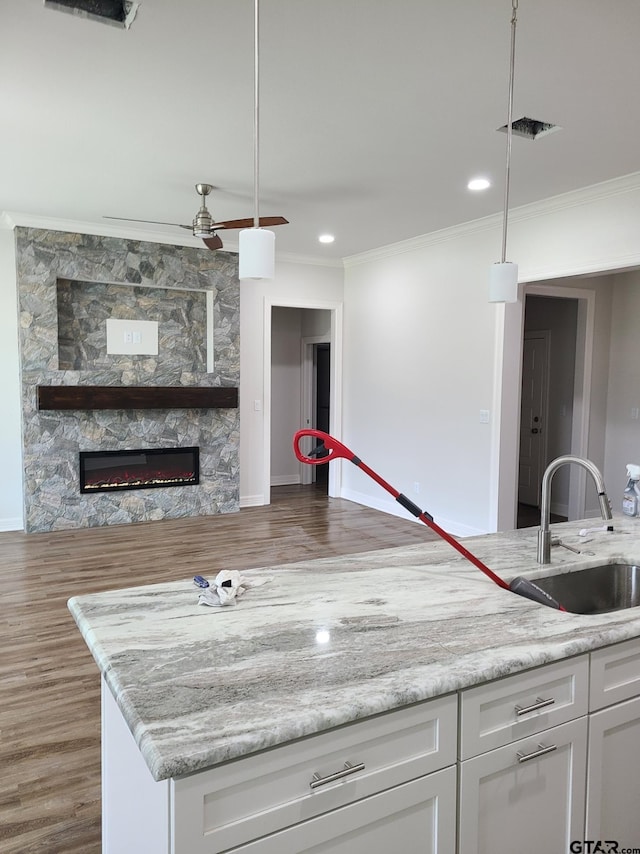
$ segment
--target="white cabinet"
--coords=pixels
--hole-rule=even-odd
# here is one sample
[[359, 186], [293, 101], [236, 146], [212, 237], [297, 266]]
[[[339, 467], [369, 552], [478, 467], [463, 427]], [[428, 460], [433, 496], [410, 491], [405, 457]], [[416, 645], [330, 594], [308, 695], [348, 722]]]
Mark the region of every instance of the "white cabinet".
[[456, 768], [450, 767], [370, 797], [335, 811], [330, 812], [234, 850], [238, 854], [303, 854], [311, 851], [315, 854], [389, 854], [395, 850], [404, 854], [452, 854], [455, 850], [456, 824]]
[[506, 854], [518, 850], [519, 854], [568, 851], [571, 840], [583, 838], [585, 801], [589, 659], [584, 655], [468, 689], [461, 692], [459, 854]]
[[174, 818], [173, 830], [175, 854], [210, 854], [227, 850], [364, 799], [455, 764], [457, 737], [457, 696], [449, 695], [361, 721], [172, 781], [171, 788]]
[[640, 696], [640, 638], [627, 641], [592, 652], [590, 669], [591, 675], [589, 709], [593, 712], [619, 702]]
[[357, 722], [179, 778], [154, 783], [107, 687], [103, 683], [103, 853], [150, 850], [157, 854], [387, 854], [394, 851], [411, 854], [536, 854], [568, 851], [571, 841], [609, 839], [631, 849], [640, 845], [640, 643], [638, 639], [537, 668]]
[[587, 718], [583, 717], [464, 761], [460, 765], [460, 805], [459, 854], [539, 854], [543, 852], [567, 852], [572, 839], [583, 839], [587, 732]]
[[[586, 839], [618, 841], [619, 849], [640, 847], [640, 697], [635, 695], [640, 694], [640, 641], [634, 640], [601, 650], [592, 654], [591, 708], [599, 710], [590, 714], [586, 835]], [[604, 706], [622, 700], [614, 705]]]
[[640, 697], [600, 711], [590, 716], [586, 839], [615, 840], [621, 849], [631, 849], [640, 847]]
[[297, 853], [313, 848], [314, 854], [324, 851], [375, 854], [393, 850], [392, 840], [400, 840], [406, 854], [450, 854], [455, 848], [456, 822], [456, 772], [458, 696], [448, 695], [342, 727], [180, 778], [154, 782], [109, 690], [103, 680], [103, 854], [153, 850], [153, 854], [218, 854], [229, 851]]
[[510, 743], [587, 714], [588, 709], [589, 661], [587, 654], [579, 657], [548, 665], [464, 690], [461, 695], [461, 733], [460, 758], [464, 760], [497, 747]]

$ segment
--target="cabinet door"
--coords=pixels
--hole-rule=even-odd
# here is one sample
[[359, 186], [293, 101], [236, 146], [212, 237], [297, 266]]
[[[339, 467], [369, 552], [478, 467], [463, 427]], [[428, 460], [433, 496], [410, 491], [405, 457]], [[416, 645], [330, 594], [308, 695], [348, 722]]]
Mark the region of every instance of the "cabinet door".
[[589, 723], [589, 743], [587, 813], [587, 828], [586, 839], [619, 841], [619, 849], [640, 847], [640, 697], [592, 714]]
[[257, 841], [233, 849], [234, 854], [334, 854], [389, 854], [396, 851], [406, 854], [450, 854], [455, 851], [456, 795], [456, 768], [450, 767], [309, 820]]
[[535, 854], [568, 851], [571, 841], [583, 839], [584, 830], [587, 718], [583, 717], [465, 761], [460, 764], [460, 807], [459, 852], [463, 854]]

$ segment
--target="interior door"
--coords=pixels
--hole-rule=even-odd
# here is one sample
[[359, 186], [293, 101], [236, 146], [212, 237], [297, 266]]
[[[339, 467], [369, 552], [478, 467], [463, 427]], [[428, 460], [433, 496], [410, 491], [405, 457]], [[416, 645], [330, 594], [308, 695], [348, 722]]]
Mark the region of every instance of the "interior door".
[[540, 502], [540, 486], [546, 458], [546, 446], [549, 356], [549, 331], [537, 331], [525, 332], [523, 350], [522, 386], [521, 403], [519, 472], [518, 481], [518, 502], [538, 507]]
[[[330, 343], [314, 344], [315, 392], [315, 428], [329, 434], [330, 426]], [[326, 491], [328, 487], [328, 481], [329, 465], [313, 467], [317, 484], [321, 484]], [[326, 456], [325, 453], [318, 456]]]

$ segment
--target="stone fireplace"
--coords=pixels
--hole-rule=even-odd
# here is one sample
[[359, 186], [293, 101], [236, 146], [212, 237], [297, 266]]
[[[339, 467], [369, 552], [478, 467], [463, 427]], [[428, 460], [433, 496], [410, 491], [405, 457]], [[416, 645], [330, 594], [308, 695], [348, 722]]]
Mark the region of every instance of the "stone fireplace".
[[[239, 378], [239, 287], [236, 256], [231, 253], [37, 229], [16, 228], [20, 326], [21, 370], [23, 398], [23, 438], [25, 529], [32, 532], [231, 512], [239, 508], [239, 415], [237, 405]], [[183, 482], [178, 490], [168, 483], [133, 489], [127, 486], [80, 492], [80, 454], [122, 455], [135, 449], [155, 458], [161, 449], [199, 449], [199, 482]], [[155, 336], [150, 344], [145, 340], [149, 327]]]

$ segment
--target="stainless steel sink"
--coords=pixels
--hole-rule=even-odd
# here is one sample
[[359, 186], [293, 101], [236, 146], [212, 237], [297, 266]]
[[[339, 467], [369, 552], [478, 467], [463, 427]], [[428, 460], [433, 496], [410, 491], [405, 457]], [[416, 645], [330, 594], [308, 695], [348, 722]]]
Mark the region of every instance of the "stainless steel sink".
[[599, 614], [633, 607], [640, 606], [640, 565], [613, 563], [567, 573], [558, 574], [536, 579], [535, 583], [554, 598], [569, 612], [581, 614]]

